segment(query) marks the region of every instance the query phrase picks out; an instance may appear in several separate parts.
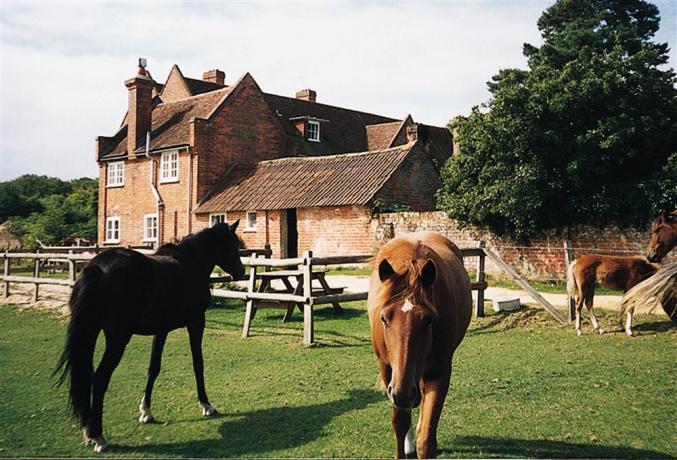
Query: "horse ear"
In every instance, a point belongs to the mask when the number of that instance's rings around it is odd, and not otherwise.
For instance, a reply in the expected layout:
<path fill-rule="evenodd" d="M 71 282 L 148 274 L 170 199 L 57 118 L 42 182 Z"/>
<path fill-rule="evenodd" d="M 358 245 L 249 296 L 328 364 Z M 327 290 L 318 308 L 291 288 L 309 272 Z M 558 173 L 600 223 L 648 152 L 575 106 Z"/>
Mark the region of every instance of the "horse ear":
<path fill-rule="evenodd" d="M 239 224 L 239 219 L 234 222 L 234 223 L 230 225 L 230 230 L 233 232 L 235 232 Z"/>
<path fill-rule="evenodd" d="M 432 259 L 428 259 L 424 265 L 421 271 L 421 280 L 424 287 L 428 287 L 432 285 L 435 281 L 437 276 L 437 268 L 435 263 Z"/>
<path fill-rule="evenodd" d="M 379 279 L 383 282 L 391 277 L 394 273 L 394 269 L 386 259 L 383 259 L 379 265 L 378 269 L 379 275 Z"/>

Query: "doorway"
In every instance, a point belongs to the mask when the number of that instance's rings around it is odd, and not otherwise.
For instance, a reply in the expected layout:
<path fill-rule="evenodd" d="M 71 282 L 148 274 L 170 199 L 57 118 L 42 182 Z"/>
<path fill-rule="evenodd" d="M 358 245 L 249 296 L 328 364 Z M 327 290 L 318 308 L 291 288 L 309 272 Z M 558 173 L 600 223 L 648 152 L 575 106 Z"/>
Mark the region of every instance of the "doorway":
<path fill-rule="evenodd" d="M 286 209 L 287 241 L 287 258 L 294 258 L 298 257 L 298 239 L 297 218 L 297 214 L 296 209 Z"/>

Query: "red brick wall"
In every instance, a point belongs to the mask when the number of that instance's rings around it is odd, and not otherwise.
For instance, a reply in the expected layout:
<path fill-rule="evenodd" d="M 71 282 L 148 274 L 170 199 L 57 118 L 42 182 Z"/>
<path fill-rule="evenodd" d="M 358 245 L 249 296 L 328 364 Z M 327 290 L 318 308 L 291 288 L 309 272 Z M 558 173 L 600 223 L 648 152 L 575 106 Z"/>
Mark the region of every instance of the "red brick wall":
<path fill-rule="evenodd" d="M 120 187 L 106 187 L 108 162 L 100 164 L 99 187 L 98 237 L 96 242 L 105 246 L 105 217 L 120 216 L 120 246 L 149 244 L 143 240 L 143 215 L 156 213 L 156 201 L 149 184 L 150 160 L 142 158 L 133 160 L 125 160 L 124 185 Z M 189 181 L 191 166 L 191 158 L 186 148 L 179 151 L 179 181 L 172 183 L 159 183 L 160 155 L 154 155 L 157 189 L 165 205 L 160 215 L 162 231 L 161 237 L 164 244 L 181 238 L 189 233 Z"/>
<path fill-rule="evenodd" d="M 563 246 L 565 238 L 573 242 L 575 258 L 587 253 L 597 253 L 615 255 L 645 254 L 645 250 L 649 240 L 650 232 L 648 225 L 645 229 L 635 230 L 620 230 L 616 228 L 597 229 L 588 227 L 573 228 L 568 234 L 552 232 L 541 238 L 535 239 L 526 245 L 516 243 L 488 232 L 472 228 L 461 229 L 455 221 L 447 217 L 445 212 L 433 212 L 390 213 L 376 215 L 372 223 L 373 234 L 377 245 L 381 245 L 394 235 L 422 230 L 436 231 L 445 235 L 461 247 L 475 247 L 478 240 L 485 240 L 488 248 L 494 251 L 507 263 L 521 274 L 530 278 L 551 279 L 564 279 L 566 271 Z M 486 266 L 487 272 L 500 272 L 487 260 Z M 467 258 L 466 266 L 474 269 L 476 259 Z M 668 259 L 672 261 L 677 259 L 676 250 Z"/>
<path fill-rule="evenodd" d="M 387 204 L 396 204 L 408 206 L 410 211 L 427 211 L 435 209 L 435 193 L 442 186 L 437 172 L 430 159 L 419 142 L 417 144 L 404 161 L 376 196 Z"/>
<path fill-rule="evenodd" d="M 297 225 L 299 237 L 298 246 L 299 254 L 311 249 L 316 256 L 371 254 L 374 248 L 374 237 L 370 226 L 371 214 L 367 206 L 353 206 L 301 208 L 297 210 Z"/>
<path fill-rule="evenodd" d="M 238 236 L 241 238 L 246 247 L 251 249 L 262 248 L 269 243 L 273 252 L 273 257 L 279 258 L 281 251 L 281 216 L 284 211 L 257 211 L 257 226 L 256 230 L 251 230 L 246 228 L 246 220 L 245 211 L 227 211 L 226 216 L 227 222 L 231 224 L 240 219 L 237 231 Z M 209 224 L 210 218 L 210 214 L 200 214 L 195 216 L 194 232 L 206 228 Z"/>
<path fill-rule="evenodd" d="M 221 177 L 227 168 L 250 164 L 263 160 L 292 155 L 288 150 L 288 140 L 279 122 L 264 100 L 260 90 L 251 76 L 246 75 L 221 109 L 208 121 L 199 120 L 195 127 L 195 151 L 198 156 L 198 194 L 201 198 Z"/>

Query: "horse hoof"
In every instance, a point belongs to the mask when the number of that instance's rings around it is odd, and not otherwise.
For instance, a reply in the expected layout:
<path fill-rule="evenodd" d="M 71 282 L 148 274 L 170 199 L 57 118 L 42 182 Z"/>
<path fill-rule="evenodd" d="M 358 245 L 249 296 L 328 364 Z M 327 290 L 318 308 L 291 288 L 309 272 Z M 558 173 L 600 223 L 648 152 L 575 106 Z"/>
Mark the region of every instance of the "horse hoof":
<path fill-rule="evenodd" d="M 101 438 L 95 438 L 94 441 L 94 451 L 98 453 L 100 453 L 107 449 L 108 445 L 108 444 L 103 437 L 99 437 Z"/>
<path fill-rule="evenodd" d="M 629 337 L 633 337 L 633 332 L 631 330 L 627 330 L 625 331 L 627 336 Z"/>
<path fill-rule="evenodd" d="M 204 417 L 208 417 L 219 414 L 215 407 L 210 404 L 204 404 L 200 404 L 202 410 L 202 414 Z"/>
<path fill-rule="evenodd" d="M 151 423 L 155 423 L 155 420 L 151 413 L 145 413 L 147 414 L 142 413 L 139 417 L 139 423 L 146 424 Z"/>

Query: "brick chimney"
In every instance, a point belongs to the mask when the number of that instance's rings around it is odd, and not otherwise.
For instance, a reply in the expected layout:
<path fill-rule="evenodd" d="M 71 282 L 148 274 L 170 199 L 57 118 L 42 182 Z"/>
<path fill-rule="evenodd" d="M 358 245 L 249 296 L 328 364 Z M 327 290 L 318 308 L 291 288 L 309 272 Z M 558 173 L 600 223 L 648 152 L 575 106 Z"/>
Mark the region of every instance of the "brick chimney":
<path fill-rule="evenodd" d="M 142 145 L 145 141 L 146 134 L 151 128 L 152 98 L 152 93 L 154 86 L 154 82 L 145 72 L 145 59 L 142 65 L 139 66 L 137 76 L 124 82 L 128 90 L 127 141 L 127 151 L 130 158 L 134 158 L 134 152 L 138 146 Z"/>
<path fill-rule="evenodd" d="M 297 92 L 295 97 L 298 99 L 307 101 L 312 102 L 316 102 L 316 92 L 310 89 L 304 89 Z"/>
<path fill-rule="evenodd" d="M 225 73 L 218 69 L 213 69 L 203 73 L 203 78 L 202 76 L 203 81 L 215 83 L 224 86 L 225 84 Z"/>

